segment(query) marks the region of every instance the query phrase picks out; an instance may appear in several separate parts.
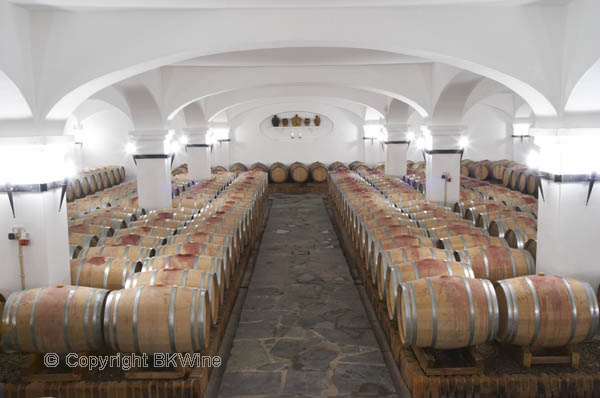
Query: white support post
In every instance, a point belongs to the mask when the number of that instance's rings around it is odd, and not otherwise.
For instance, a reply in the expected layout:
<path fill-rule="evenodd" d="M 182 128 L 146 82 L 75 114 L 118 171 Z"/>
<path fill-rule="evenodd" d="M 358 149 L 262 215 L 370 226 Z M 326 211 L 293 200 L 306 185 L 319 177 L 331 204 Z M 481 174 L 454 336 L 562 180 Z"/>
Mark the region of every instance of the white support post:
<path fill-rule="evenodd" d="M 4 239 L 0 239 L 0 251 L 3 257 L 3 276 L 0 280 L 0 292 L 5 298 L 11 293 L 22 289 L 22 274 L 24 287 L 28 289 L 58 284 L 70 284 L 69 250 L 66 196 L 62 197 L 65 178 L 74 170 L 66 164 L 72 152 L 72 136 L 5 137 L 0 139 L 0 226 Z M 19 237 L 23 241 L 21 247 L 22 258 L 19 254 Z M 16 236 L 9 240 L 8 235 L 16 231 Z"/>
<path fill-rule="evenodd" d="M 208 128 L 204 126 L 200 127 L 184 128 L 185 131 L 188 138 L 188 143 L 186 146 L 186 150 L 188 154 L 188 174 L 190 178 L 195 181 L 205 180 L 211 178 L 210 153 L 210 145 L 207 144 L 207 134 Z"/>
<path fill-rule="evenodd" d="M 467 129 L 463 126 L 431 126 L 429 129 L 431 135 L 430 140 L 430 145 L 424 150 L 426 162 L 426 199 L 449 206 L 458 201 L 460 197 L 460 162 L 463 151 L 459 144 L 460 135 Z"/>
<path fill-rule="evenodd" d="M 388 139 L 386 142 L 386 152 L 385 173 L 392 176 L 399 177 L 406 175 L 407 169 L 407 154 L 410 143 L 408 136 L 410 129 L 410 125 L 404 124 L 387 124 L 386 129 L 388 133 Z"/>
<path fill-rule="evenodd" d="M 133 155 L 137 166 L 137 186 L 139 206 L 147 210 L 170 208 L 172 205 L 171 170 L 172 155 L 164 153 L 166 148 L 164 144 L 168 131 L 161 129 L 159 130 L 146 130 L 130 131 L 130 137 L 136 141 L 136 154 Z"/>

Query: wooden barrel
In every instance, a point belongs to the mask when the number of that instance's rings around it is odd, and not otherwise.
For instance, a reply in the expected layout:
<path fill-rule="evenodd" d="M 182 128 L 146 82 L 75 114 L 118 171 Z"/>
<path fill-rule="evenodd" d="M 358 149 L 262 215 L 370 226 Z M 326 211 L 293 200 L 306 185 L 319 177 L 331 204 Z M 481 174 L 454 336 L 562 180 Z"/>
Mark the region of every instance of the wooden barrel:
<path fill-rule="evenodd" d="M 88 179 L 86 175 L 80 175 L 76 178 L 79 180 L 81 186 L 82 192 L 82 196 L 86 196 L 92 193 L 90 188 L 90 184 Z"/>
<path fill-rule="evenodd" d="M 475 234 L 485 235 L 489 235 L 488 231 L 484 229 L 476 227 L 471 224 L 463 224 L 449 224 L 444 226 L 433 228 L 428 229 L 429 236 L 433 239 L 436 240 L 456 235 Z"/>
<path fill-rule="evenodd" d="M 177 233 L 177 229 L 173 229 L 160 227 L 141 226 L 139 227 L 128 228 L 117 230 L 114 235 L 115 237 L 122 236 L 134 234 L 141 235 L 150 236 L 154 236 L 166 238 L 173 235 Z"/>
<path fill-rule="evenodd" d="M 390 226 L 386 226 L 374 228 L 366 232 L 366 235 L 358 242 L 359 250 L 363 258 L 369 258 L 370 254 L 374 252 L 379 241 L 383 239 L 389 238 L 394 236 L 405 235 L 421 236 L 426 237 L 428 236 L 427 230 L 411 226 L 391 225 Z"/>
<path fill-rule="evenodd" d="M 403 247 L 435 247 L 432 240 L 429 238 L 417 235 L 409 235 L 403 234 L 380 239 L 380 240 L 374 242 L 374 250 L 369 253 L 367 269 L 372 269 L 378 256 L 379 252 Z"/>
<path fill-rule="evenodd" d="M 460 172 L 461 176 L 469 177 L 470 171 L 468 167 L 464 165 L 461 165 L 460 168 Z"/>
<path fill-rule="evenodd" d="M 98 246 L 89 248 L 82 250 L 78 258 L 97 257 L 112 257 L 125 258 L 131 260 L 144 261 L 146 258 L 154 256 L 156 252 L 154 248 L 134 246 L 128 245 L 130 246 Z"/>
<path fill-rule="evenodd" d="M 488 229 L 492 221 L 502 219 L 519 218 L 517 224 L 521 224 L 530 226 L 535 227 L 537 223 L 535 216 L 530 213 L 508 210 L 507 210 L 503 210 L 486 213 L 482 213 L 478 214 L 475 224 L 477 226 Z"/>
<path fill-rule="evenodd" d="M 193 269 L 181 269 L 167 268 L 165 269 L 158 269 L 147 272 L 139 272 L 129 277 L 124 285 L 126 289 L 142 286 L 155 286 L 159 285 L 166 286 L 178 286 L 204 289 L 208 293 L 213 324 L 217 321 L 219 314 L 222 297 L 220 297 L 216 274 L 209 272 Z"/>
<path fill-rule="evenodd" d="M 535 273 L 535 263 L 531 255 L 528 251 L 497 246 L 489 246 L 485 247 L 476 247 L 465 250 L 455 252 L 456 260 L 471 266 L 476 278 L 488 279 L 493 282 L 504 279 L 533 274 Z"/>
<path fill-rule="evenodd" d="M 71 225 L 86 224 L 99 225 L 113 228 L 115 230 L 123 228 L 127 228 L 127 222 L 122 219 L 114 219 L 109 216 L 94 216 L 83 219 L 77 220 Z"/>
<path fill-rule="evenodd" d="M 336 162 L 331 163 L 328 168 L 331 171 L 347 171 L 348 169 L 348 167 L 343 163 L 338 161 L 334 161 Z"/>
<path fill-rule="evenodd" d="M 87 181 L 88 179 L 89 190 L 92 195 L 98 191 L 99 191 L 95 175 L 90 173 L 86 173 Z"/>
<path fill-rule="evenodd" d="M 437 208 L 417 212 L 408 214 L 411 219 L 418 220 L 423 220 L 436 218 L 455 219 L 461 219 L 460 214 L 454 212 L 447 208 L 443 207 L 435 207 Z"/>
<path fill-rule="evenodd" d="M 498 305 L 492 284 L 487 280 L 467 278 L 459 276 L 438 276 L 411 281 L 401 284 L 398 296 L 398 325 L 402 344 L 420 347 L 431 347 L 441 349 L 452 349 L 476 345 L 491 341 L 495 338 L 498 327 Z"/>
<path fill-rule="evenodd" d="M 540 274 L 498 281 L 495 285 L 499 307 L 500 325 L 497 338 L 504 343 L 521 346 L 558 347 L 580 343 L 593 337 L 598 327 L 599 321 L 599 311 L 597 299 L 595 293 L 589 284 L 570 278 Z"/>
<path fill-rule="evenodd" d="M 469 220 L 465 219 L 460 219 L 458 213 L 454 213 L 457 215 L 451 217 L 435 218 L 422 219 L 417 221 L 417 225 L 421 228 L 431 229 L 451 225 L 462 225 L 470 227 L 475 227 L 473 222 Z"/>
<path fill-rule="evenodd" d="M 507 218 L 498 219 L 490 221 L 488 229 L 491 236 L 505 237 L 506 233 L 511 229 L 522 227 L 527 227 L 531 229 L 535 228 L 535 220 L 532 226 L 532 220 L 528 217 L 511 217 Z"/>
<path fill-rule="evenodd" d="M 118 182 L 115 176 L 113 168 L 107 168 L 106 171 L 110 187 L 111 186 L 113 186 L 117 184 Z"/>
<path fill-rule="evenodd" d="M 490 203 L 474 206 L 465 210 L 464 218 L 476 223 L 478 218 L 480 214 L 485 213 L 497 212 L 507 210 L 506 206 L 499 202 L 494 203 Z"/>
<path fill-rule="evenodd" d="M 380 163 L 376 165 L 375 169 L 382 172 L 385 172 L 385 163 Z"/>
<path fill-rule="evenodd" d="M 152 218 L 141 220 L 130 223 L 130 227 L 138 227 L 143 226 L 156 227 L 160 227 L 173 229 L 177 229 L 182 228 L 186 226 L 186 221 L 181 221 L 174 219 Z"/>
<path fill-rule="evenodd" d="M 146 235 L 130 234 L 128 235 L 122 235 L 115 237 L 110 237 L 104 238 L 99 241 L 99 245 L 104 246 L 125 246 L 129 245 L 134 246 L 139 246 L 156 248 L 167 243 L 167 238 L 163 237 Z"/>
<path fill-rule="evenodd" d="M 489 170 L 486 164 L 482 162 L 474 162 L 468 165 L 469 172 L 469 176 L 480 180 L 485 180 L 488 178 L 489 174 Z"/>
<path fill-rule="evenodd" d="M 78 245 L 84 248 L 97 246 L 99 239 L 96 235 L 75 233 L 69 232 L 69 245 Z"/>
<path fill-rule="evenodd" d="M 269 176 L 271 181 L 275 183 L 282 183 L 288 180 L 288 168 L 284 164 L 279 162 L 274 162 L 269 168 Z"/>
<path fill-rule="evenodd" d="M 70 245 L 69 248 L 69 258 L 72 259 L 78 258 L 81 253 L 81 252 L 83 249 L 81 246 L 77 245 Z"/>
<path fill-rule="evenodd" d="M 69 202 L 73 202 L 76 198 L 74 193 L 74 189 L 73 184 L 71 180 L 70 179 L 67 183 L 65 194 L 68 203 Z"/>
<path fill-rule="evenodd" d="M 187 254 L 181 254 L 179 255 L 175 255 L 159 256 L 148 259 L 143 265 L 142 272 L 147 272 L 159 269 L 194 269 L 214 273 L 217 278 L 217 282 L 220 290 L 223 292 L 228 285 L 228 281 L 226 277 L 223 259 L 215 256 L 210 256 Z"/>
<path fill-rule="evenodd" d="M 402 247 L 395 249 L 380 251 L 371 276 L 374 284 L 376 283 L 380 272 L 385 274 L 388 267 L 394 264 L 399 264 L 422 259 L 439 259 L 452 261 L 456 260 L 452 252 L 447 251 L 430 247 Z"/>
<path fill-rule="evenodd" d="M 532 256 L 535 262 L 537 263 L 536 257 L 537 251 L 537 240 L 535 239 L 529 239 L 526 243 L 524 249 L 528 251 Z"/>
<path fill-rule="evenodd" d="M 289 173 L 292 180 L 297 183 L 303 183 L 307 181 L 309 177 L 309 171 L 307 167 L 303 164 L 299 162 L 295 162 L 289 166 Z"/>
<path fill-rule="evenodd" d="M 437 243 L 437 247 L 441 249 L 453 251 L 464 250 L 474 247 L 483 246 L 493 246 L 510 247 L 504 238 L 492 237 L 486 235 L 468 234 L 464 235 L 458 235 L 440 239 Z"/>
<path fill-rule="evenodd" d="M 262 171 L 266 173 L 270 172 L 269 171 L 269 169 L 267 166 L 260 162 L 256 162 L 250 166 L 250 170 L 253 171 Z"/>
<path fill-rule="evenodd" d="M 501 180 L 503 179 L 504 171 L 505 170 L 507 165 L 511 161 L 505 160 L 501 160 L 499 161 L 491 162 L 489 166 L 491 170 L 491 177 L 496 180 Z"/>
<path fill-rule="evenodd" d="M 114 291 L 108 294 L 105 308 L 104 325 L 104 336 L 107 347 L 115 351 L 152 354 L 157 353 L 188 353 L 199 352 L 205 349 L 210 341 L 210 306 L 207 290 L 176 286 L 141 286 L 136 288 Z"/>
<path fill-rule="evenodd" d="M 182 243 L 162 246 L 156 251 L 157 256 L 161 256 L 183 254 L 187 254 L 205 256 L 213 256 L 222 259 L 225 272 L 225 278 L 227 282 L 230 280 L 233 272 L 232 253 L 232 248 L 224 245 L 202 242 L 193 242 L 189 243 Z"/>
<path fill-rule="evenodd" d="M 517 226 L 512 228 L 507 231 L 504 237 L 508 243 L 511 248 L 525 249 L 525 244 L 531 239 L 535 239 L 537 235 L 537 231 L 532 228 L 524 226 Z"/>
<path fill-rule="evenodd" d="M 70 260 L 71 282 L 74 285 L 101 288 L 111 290 L 115 290 L 122 289 L 128 277 L 137 272 L 141 272 L 143 262 L 121 258 L 107 257 L 87 257 L 89 258 Z"/>
<path fill-rule="evenodd" d="M 314 182 L 325 182 L 327 179 L 327 172 L 328 174 L 327 168 L 323 163 L 319 162 L 313 162 L 309 167 L 311 177 Z"/>
<path fill-rule="evenodd" d="M 248 171 L 248 168 L 242 163 L 234 163 L 230 168 L 229 170 L 235 174 L 238 174 L 242 172 Z"/>
<path fill-rule="evenodd" d="M 67 353 L 72 352 L 95 351 L 103 349 L 102 320 L 103 306 L 108 290 L 84 287 L 58 285 L 49 287 L 24 290 L 11 294 L 6 303 L 2 320 L 3 336 L 2 341 L 4 351 L 13 352 Z"/>
<path fill-rule="evenodd" d="M 71 180 L 73 188 L 74 197 L 77 198 L 81 198 L 84 196 L 82 186 L 80 180 L 76 178 L 75 178 Z"/>
<path fill-rule="evenodd" d="M 228 172 L 227 171 L 227 169 L 223 166 L 218 165 L 211 168 L 211 173 L 215 174 L 216 173 Z"/>
<path fill-rule="evenodd" d="M 423 259 L 406 263 L 393 265 L 387 269 L 385 281 L 381 281 L 386 288 L 384 292 L 386 300 L 387 312 L 390 319 L 396 319 L 397 312 L 398 290 L 399 284 L 427 277 L 446 275 L 450 276 L 454 275 L 463 276 L 470 278 L 474 278 L 473 272 L 469 266 L 458 262 L 438 259 Z"/>
<path fill-rule="evenodd" d="M 348 166 L 350 170 L 355 171 L 364 171 L 368 170 L 368 166 L 364 163 L 360 161 L 353 161 Z"/>

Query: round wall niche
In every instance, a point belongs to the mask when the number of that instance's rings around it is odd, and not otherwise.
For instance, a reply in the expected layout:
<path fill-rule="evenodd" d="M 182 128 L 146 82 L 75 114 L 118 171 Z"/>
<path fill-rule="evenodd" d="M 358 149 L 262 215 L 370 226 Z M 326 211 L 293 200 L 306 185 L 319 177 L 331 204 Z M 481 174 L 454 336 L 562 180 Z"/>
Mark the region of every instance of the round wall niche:
<path fill-rule="evenodd" d="M 317 141 L 329 134 L 333 131 L 333 123 L 331 119 L 323 114 L 304 111 L 290 111 L 286 112 L 281 112 L 276 114 L 280 121 L 278 126 L 274 126 L 272 120 L 274 115 L 271 115 L 260 123 L 260 132 L 268 138 L 276 141 L 299 142 L 312 142 Z M 301 120 L 301 126 L 293 126 L 292 119 L 297 115 Z M 318 116 L 320 120 L 320 126 L 315 125 L 315 118 Z M 283 119 L 289 120 L 287 126 L 284 126 Z M 305 122 L 308 118 L 309 123 Z"/>

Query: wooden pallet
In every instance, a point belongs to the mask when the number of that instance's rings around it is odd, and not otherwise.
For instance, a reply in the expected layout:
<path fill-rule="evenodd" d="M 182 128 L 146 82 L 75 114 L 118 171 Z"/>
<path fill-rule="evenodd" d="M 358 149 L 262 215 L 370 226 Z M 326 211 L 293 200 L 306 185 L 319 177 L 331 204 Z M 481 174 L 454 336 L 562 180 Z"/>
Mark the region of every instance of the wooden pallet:
<path fill-rule="evenodd" d="M 518 347 L 516 346 L 512 347 L 513 352 L 518 362 L 525 368 L 530 368 L 534 365 L 546 365 L 565 364 L 570 366 L 575 369 L 579 368 L 581 356 L 578 345 L 571 345 L 571 346 L 551 348 L 535 348 L 527 346 Z"/>
<path fill-rule="evenodd" d="M 65 366 L 65 356 L 60 354 L 59 359 L 60 365 L 56 367 L 47 367 L 44 363 L 44 354 L 39 354 L 29 354 L 26 365 L 21 372 L 21 377 L 24 382 L 51 382 L 62 381 L 66 382 L 75 381 L 81 381 L 88 372 L 87 368 L 78 367 L 72 368 Z M 83 356 L 87 354 L 77 354 Z"/>
<path fill-rule="evenodd" d="M 476 375 L 483 374 L 484 366 L 483 358 L 475 346 L 450 350 L 439 350 L 428 348 L 413 347 L 412 349 L 418 362 L 424 373 L 428 376 Z"/>

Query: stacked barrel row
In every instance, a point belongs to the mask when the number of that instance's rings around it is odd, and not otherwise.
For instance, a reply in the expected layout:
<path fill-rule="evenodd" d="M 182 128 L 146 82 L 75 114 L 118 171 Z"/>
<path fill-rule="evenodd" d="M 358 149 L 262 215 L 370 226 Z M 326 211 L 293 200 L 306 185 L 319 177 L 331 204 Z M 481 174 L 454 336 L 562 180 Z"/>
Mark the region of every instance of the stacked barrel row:
<path fill-rule="evenodd" d="M 101 168 L 95 169 L 83 172 L 67 181 L 66 196 L 68 202 L 90 195 L 121 183 L 125 180 L 125 168 L 121 166 L 109 166 Z"/>
<path fill-rule="evenodd" d="M 170 224 L 163 221 L 147 220 L 152 214 L 147 215 L 145 209 L 139 208 L 135 181 L 130 181 L 97 194 L 78 200 L 68 205 L 69 225 L 69 235 L 71 258 L 76 258 L 81 250 L 97 245 L 100 239 L 113 236 L 117 230 L 119 234 L 126 234 L 133 229 L 142 226 L 148 226 L 148 222 L 157 228 Z M 181 193 L 174 197 L 172 208 L 168 210 L 172 213 L 182 212 L 185 206 L 194 209 L 198 212 L 202 209 L 222 191 L 235 177 L 232 173 L 219 173 L 212 176 L 209 180 L 193 185 L 186 181 L 173 182 L 181 188 Z M 178 176 L 181 180 L 184 175 Z M 183 212 L 192 213 L 192 210 Z"/>
<path fill-rule="evenodd" d="M 98 210 L 87 216 L 83 228 L 105 228 L 104 223 L 92 224 L 103 219 L 120 219 L 126 224 L 114 229 L 113 234 L 101 237 L 96 246 L 85 249 L 78 258 L 71 261 L 72 286 L 58 286 L 17 292 L 9 297 L 3 317 L 3 348 L 8 351 L 37 352 L 64 352 L 107 350 L 138 353 L 196 352 L 205 350 L 217 325 L 223 326 L 226 321 L 221 315 L 221 307 L 226 298 L 236 293 L 230 287 L 233 280 L 241 277 L 240 258 L 248 249 L 248 245 L 256 236 L 259 220 L 265 210 L 266 173 L 248 172 L 240 175 L 232 182 L 225 176 L 217 176 L 195 185 L 192 191 L 202 200 L 207 195 L 213 198 L 203 207 L 196 207 L 192 201 L 182 202 L 179 208 L 150 211 L 112 207 Z"/>
<path fill-rule="evenodd" d="M 328 170 L 336 170 L 340 169 L 347 170 L 365 170 L 369 168 L 363 162 L 357 161 L 351 163 L 347 165 L 341 162 L 336 161 L 328 166 L 320 162 L 315 162 L 309 165 L 299 162 L 295 162 L 291 164 L 287 165 L 281 162 L 275 162 L 268 166 L 260 162 L 256 162 L 249 166 L 242 163 L 235 163 L 230 167 L 229 171 L 237 174 L 248 170 L 253 171 L 259 170 L 268 173 L 270 181 L 274 183 L 282 183 L 290 181 L 297 183 L 301 183 L 312 182 L 321 183 L 326 181 Z M 221 166 L 214 166 L 212 172 L 226 170 Z"/>
<path fill-rule="evenodd" d="M 374 287 L 375 300 L 385 307 L 388 319 L 397 325 L 395 332 L 401 344 L 442 349 L 451 349 L 481 344 L 495 339 L 508 344 L 546 347 L 576 344 L 594 335 L 600 319 L 597 298 L 589 284 L 572 279 L 546 275 L 535 275 L 535 262 L 528 251 L 509 247 L 505 239 L 490 236 L 487 230 L 449 208 L 423 200 L 422 194 L 398 179 L 370 171 L 363 174 L 340 172 L 330 174 L 329 193 L 334 210 L 341 220 L 343 231 L 354 245 L 369 284 Z"/>

